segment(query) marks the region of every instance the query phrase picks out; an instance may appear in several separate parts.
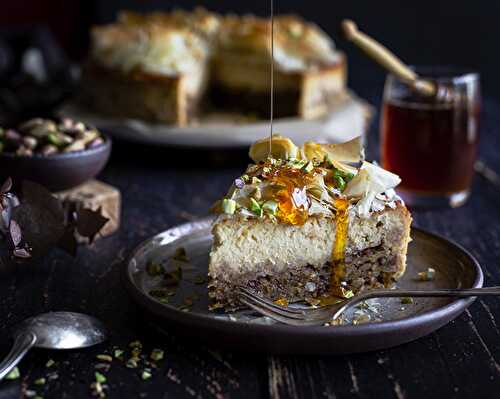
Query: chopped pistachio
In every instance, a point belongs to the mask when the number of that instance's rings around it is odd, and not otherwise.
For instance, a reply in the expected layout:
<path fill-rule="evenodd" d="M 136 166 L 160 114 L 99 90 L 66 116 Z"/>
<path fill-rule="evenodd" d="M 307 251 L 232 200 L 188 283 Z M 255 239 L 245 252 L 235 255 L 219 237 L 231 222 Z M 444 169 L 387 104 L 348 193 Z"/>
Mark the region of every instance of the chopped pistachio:
<path fill-rule="evenodd" d="M 229 214 L 234 214 L 236 210 L 236 201 L 235 201 L 231 199 L 223 199 L 222 204 L 222 209 L 224 213 Z"/>
<path fill-rule="evenodd" d="M 117 348 L 114 352 L 114 357 L 117 358 L 121 358 L 123 356 L 124 352 L 124 350 L 118 349 Z"/>
<path fill-rule="evenodd" d="M 58 147 L 59 147 L 64 145 L 64 141 L 61 138 L 61 137 L 54 133 L 51 133 L 47 135 L 47 140 L 52 144 Z"/>
<path fill-rule="evenodd" d="M 306 163 L 302 168 L 305 172 L 309 173 L 310 172 L 314 169 L 314 165 L 313 162 L 310 161 Z"/>
<path fill-rule="evenodd" d="M 146 370 L 143 370 L 141 374 L 142 381 L 143 380 L 147 380 L 151 378 L 152 376 L 151 372 Z"/>
<path fill-rule="evenodd" d="M 99 396 L 100 397 L 105 397 L 103 391 L 103 387 L 101 383 L 99 382 L 95 382 L 91 384 L 90 385 L 91 390 L 92 388 L 93 393 Z"/>
<path fill-rule="evenodd" d="M 418 276 L 419 280 L 424 281 L 431 281 L 434 279 L 435 273 L 435 269 L 431 268 L 428 268 L 427 271 L 421 272 L 418 273 Z"/>
<path fill-rule="evenodd" d="M 110 370 L 111 364 L 109 363 L 99 363 L 95 365 L 94 368 L 98 370 L 102 370 L 106 372 Z"/>
<path fill-rule="evenodd" d="M 344 297 L 347 298 L 351 298 L 355 295 L 354 294 L 352 290 L 348 290 L 344 292 Z"/>
<path fill-rule="evenodd" d="M 175 260 L 183 262 L 189 262 L 186 251 L 184 247 L 177 247 L 174 254 L 172 257 L 173 260 Z"/>
<path fill-rule="evenodd" d="M 413 298 L 409 297 L 404 297 L 402 298 L 401 299 L 401 304 L 412 304 L 413 302 Z"/>
<path fill-rule="evenodd" d="M 46 379 L 43 377 L 36 379 L 34 382 L 35 385 L 44 385 L 46 383 Z"/>
<path fill-rule="evenodd" d="M 333 178 L 334 179 L 336 184 L 336 188 L 338 188 L 342 192 L 346 185 L 346 183 L 343 176 L 336 170 L 334 173 Z"/>
<path fill-rule="evenodd" d="M 55 380 L 59 378 L 59 374 L 57 372 L 53 372 L 47 375 L 48 380 Z"/>
<path fill-rule="evenodd" d="M 182 269 L 178 266 L 177 269 L 170 272 L 165 273 L 165 277 L 164 282 L 165 280 L 165 285 L 170 286 L 177 286 L 180 282 L 182 279 Z"/>
<path fill-rule="evenodd" d="M 100 354 L 96 356 L 96 358 L 102 361 L 111 362 L 113 361 L 112 356 L 105 354 Z"/>
<path fill-rule="evenodd" d="M 126 367 L 129 368 L 137 368 L 138 365 L 137 360 L 130 358 L 132 359 L 129 359 L 126 363 Z"/>
<path fill-rule="evenodd" d="M 53 359 L 49 359 L 46 363 L 46 367 L 49 368 L 55 365 L 55 361 Z"/>
<path fill-rule="evenodd" d="M 250 181 L 250 177 L 247 175 L 245 174 L 241 176 L 241 178 L 245 183 L 249 181 Z"/>
<path fill-rule="evenodd" d="M 161 275 L 164 271 L 164 270 L 161 264 L 158 263 L 153 261 L 149 261 L 146 266 L 146 272 L 152 277 Z"/>
<path fill-rule="evenodd" d="M 250 198 L 250 210 L 255 214 L 260 217 L 262 216 L 263 212 L 263 211 L 260 205 L 254 198 Z"/>
<path fill-rule="evenodd" d="M 20 372 L 18 367 L 14 367 L 4 378 L 7 380 L 14 380 L 19 378 L 20 376 Z"/>
<path fill-rule="evenodd" d="M 142 348 L 142 343 L 138 340 L 136 340 L 131 342 L 130 341 L 129 346 L 131 348 Z"/>
<path fill-rule="evenodd" d="M 134 359 L 139 360 L 141 352 L 142 349 L 138 347 L 134 347 L 131 352 L 133 360 Z"/>
<path fill-rule="evenodd" d="M 157 361 L 159 361 L 163 359 L 164 355 L 164 351 L 160 349 L 153 349 L 153 350 L 150 356 L 152 360 Z"/>
<path fill-rule="evenodd" d="M 158 299 L 167 297 L 169 292 L 167 289 L 163 288 L 156 288 L 158 289 L 153 289 L 149 291 L 149 295 L 150 295 Z"/>
<path fill-rule="evenodd" d="M 101 383 L 105 383 L 107 381 L 106 377 L 102 374 L 96 370 L 95 375 L 96 382 Z"/>
<path fill-rule="evenodd" d="M 262 209 L 272 215 L 275 215 L 277 211 L 278 207 L 278 203 L 277 202 L 272 200 L 268 200 L 262 205 Z"/>
<path fill-rule="evenodd" d="M 288 165 L 292 168 L 296 169 L 300 169 L 304 167 L 306 165 L 306 161 L 302 160 L 292 159 L 288 161 Z"/>

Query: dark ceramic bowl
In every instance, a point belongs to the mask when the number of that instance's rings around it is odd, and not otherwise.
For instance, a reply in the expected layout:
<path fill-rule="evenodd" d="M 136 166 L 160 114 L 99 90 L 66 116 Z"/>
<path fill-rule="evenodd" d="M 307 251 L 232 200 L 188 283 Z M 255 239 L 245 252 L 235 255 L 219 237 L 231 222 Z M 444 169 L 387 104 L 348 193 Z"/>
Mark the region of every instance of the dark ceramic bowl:
<path fill-rule="evenodd" d="M 112 146 L 110 137 L 101 133 L 104 140 L 103 144 L 94 148 L 75 152 L 64 153 L 46 156 L 36 154 L 32 156 L 20 156 L 10 153 L 0 153 L 0 182 L 9 177 L 13 179 L 14 185 L 18 186 L 22 180 L 29 180 L 40 184 L 52 191 L 59 191 L 69 189 L 77 186 L 83 183 L 99 174 L 106 164 L 109 158 Z"/>

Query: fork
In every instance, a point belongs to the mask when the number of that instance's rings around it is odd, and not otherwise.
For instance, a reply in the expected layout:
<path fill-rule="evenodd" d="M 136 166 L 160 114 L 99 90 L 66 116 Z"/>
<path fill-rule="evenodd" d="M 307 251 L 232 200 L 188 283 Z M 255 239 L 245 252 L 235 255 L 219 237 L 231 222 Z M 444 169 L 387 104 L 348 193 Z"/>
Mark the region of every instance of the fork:
<path fill-rule="evenodd" d="M 270 300 L 256 294 L 247 288 L 239 286 L 237 289 L 240 301 L 252 309 L 265 316 L 286 324 L 298 326 L 308 326 L 321 325 L 335 321 L 350 307 L 368 299 L 394 297 L 457 297 L 461 298 L 491 295 L 500 295 L 500 286 L 468 289 L 444 289 L 422 290 L 404 290 L 384 289 L 368 291 L 347 299 L 341 300 L 337 303 L 315 308 L 307 308 L 303 309 L 280 306 Z"/>

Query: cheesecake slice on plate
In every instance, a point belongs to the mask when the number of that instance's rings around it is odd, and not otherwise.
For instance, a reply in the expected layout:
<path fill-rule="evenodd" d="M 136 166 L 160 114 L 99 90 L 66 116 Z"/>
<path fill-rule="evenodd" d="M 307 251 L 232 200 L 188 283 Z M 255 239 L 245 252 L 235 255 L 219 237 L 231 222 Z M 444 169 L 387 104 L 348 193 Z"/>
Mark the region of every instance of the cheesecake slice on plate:
<path fill-rule="evenodd" d="M 256 292 L 281 304 L 304 300 L 312 304 L 329 303 L 336 298 L 354 295 L 364 290 L 392 286 L 405 271 L 407 246 L 410 240 L 411 215 L 400 198 L 394 193 L 394 188 L 400 181 L 399 177 L 363 159 L 359 138 L 342 144 L 320 144 L 308 142 L 299 148 L 286 137 L 274 136 L 270 153 L 268 139 L 257 142 L 250 148 L 250 156 L 254 162 L 247 169 L 243 175 L 237 178 L 226 196 L 215 204 L 213 210 L 219 214 L 213 226 L 214 239 L 209 262 L 209 291 L 213 308 L 223 307 L 226 311 L 240 308 L 236 291 L 237 286 L 249 287 Z"/>

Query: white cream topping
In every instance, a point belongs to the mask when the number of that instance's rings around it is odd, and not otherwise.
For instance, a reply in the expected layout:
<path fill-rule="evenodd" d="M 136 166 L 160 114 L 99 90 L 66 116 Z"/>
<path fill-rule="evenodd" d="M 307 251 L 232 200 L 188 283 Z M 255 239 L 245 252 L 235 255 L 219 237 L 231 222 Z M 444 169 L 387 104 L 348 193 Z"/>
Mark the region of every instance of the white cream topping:
<path fill-rule="evenodd" d="M 385 204 L 396 201 L 398 199 L 393 189 L 401 182 L 401 179 L 396 175 L 380 167 L 365 161 L 356 175 L 347 185 L 343 192 L 348 198 L 360 200 L 355 205 L 358 215 L 362 217 L 368 217 L 371 211 L 382 210 Z"/>

